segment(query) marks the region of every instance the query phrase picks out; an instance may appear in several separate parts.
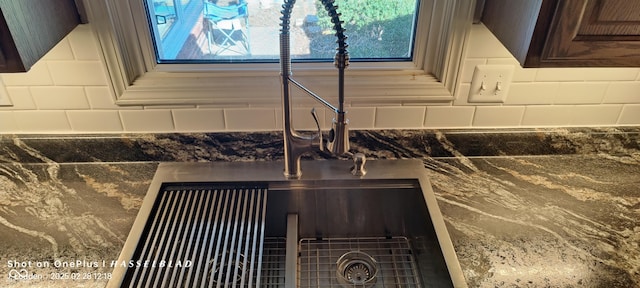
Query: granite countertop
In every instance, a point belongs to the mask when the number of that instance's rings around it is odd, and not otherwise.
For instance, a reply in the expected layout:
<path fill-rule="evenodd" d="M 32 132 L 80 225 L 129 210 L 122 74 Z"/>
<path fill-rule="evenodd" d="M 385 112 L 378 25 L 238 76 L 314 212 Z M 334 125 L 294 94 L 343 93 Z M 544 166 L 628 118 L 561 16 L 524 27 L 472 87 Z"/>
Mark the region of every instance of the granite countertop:
<path fill-rule="evenodd" d="M 640 287 L 640 128 L 575 129 L 532 130 L 440 131 L 427 130 L 352 131 L 352 149 L 364 153 L 371 159 L 419 158 L 424 161 L 469 287 Z M 56 136 L 0 135 L 0 271 L 2 287 L 104 287 L 111 270 L 111 261 L 116 260 L 159 162 L 232 161 L 269 161 L 282 159 L 281 133 L 173 134 Z M 313 154 L 310 159 L 330 157 L 323 154 Z"/>

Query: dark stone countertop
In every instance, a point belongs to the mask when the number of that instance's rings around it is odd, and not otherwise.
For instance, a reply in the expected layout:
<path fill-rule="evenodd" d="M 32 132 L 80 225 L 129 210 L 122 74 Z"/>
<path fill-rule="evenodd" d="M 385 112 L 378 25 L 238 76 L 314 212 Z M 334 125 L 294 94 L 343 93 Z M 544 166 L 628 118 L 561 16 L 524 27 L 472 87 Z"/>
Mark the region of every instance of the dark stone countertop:
<path fill-rule="evenodd" d="M 640 128 L 567 129 L 458 131 L 408 130 L 352 132 L 352 150 L 365 153 L 369 159 L 419 158 L 424 161 L 469 287 L 640 287 Z M 158 163 L 168 161 L 190 162 L 203 161 L 269 161 L 282 159 L 281 133 L 259 133 L 92 135 L 8 135 L 0 136 L 0 269 L 1 287 L 104 287 L 112 261 L 117 259 Z M 331 156 L 319 153 L 306 157 L 310 159 L 323 159 Z M 23 276 L 35 279 L 14 279 Z"/>

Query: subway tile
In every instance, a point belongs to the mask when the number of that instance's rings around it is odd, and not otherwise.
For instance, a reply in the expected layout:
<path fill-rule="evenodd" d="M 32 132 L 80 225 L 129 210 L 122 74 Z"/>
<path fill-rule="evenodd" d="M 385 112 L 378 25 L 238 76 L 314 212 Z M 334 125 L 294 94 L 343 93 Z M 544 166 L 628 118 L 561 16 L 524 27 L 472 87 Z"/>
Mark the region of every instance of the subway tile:
<path fill-rule="evenodd" d="M 189 109 L 194 109 L 198 107 L 196 105 L 192 105 L 174 104 L 176 105 L 168 104 L 164 104 L 162 105 L 149 105 L 143 106 L 143 109 L 148 110 L 170 110 Z"/>
<path fill-rule="evenodd" d="M 324 126 L 326 129 L 330 129 L 333 125 L 333 119 L 337 117 L 336 113 L 333 111 L 325 109 L 324 124 Z M 347 112 L 351 111 L 352 107 L 353 106 L 349 106 L 349 108 L 346 108 Z M 346 117 L 347 119 L 351 119 L 348 113 Z M 363 107 L 367 107 L 365 106 L 360 106 L 357 108 Z"/>
<path fill-rule="evenodd" d="M 84 87 L 87 99 L 88 99 L 91 109 L 98 110 L 141 110 L 145 108 L 140 105 L 119 105 L 115 104 L 115 97 L 113 96 L 113 92 L 109 87 L 105 86 L 88 86 Z"/>
<path fill-rule="evenodd" d="M 10 133 L 19 132 L 19 128 L 13 116 L 14 112 L 8 111 L 0 111 L 0 134 L 5 133 Z"/>
<path fill-rule="evenodd" d="M 0 79 L 0 108 L 1 110 L 3 106 L 9 106 L 13 105 L 13 104 L 10 99 L 8 92 L 3 82 L 1 76 Z"/>
<path fill-rule="evenodd" d="M 98 61 L 48 61 L 47 64 L 51 73 L 55 85 L 80 86 L 104 86 L 108 85 L 106 76 L 102 67 L 102 64 Z"/>
<path fill-rule="evenodd" d="M 122 108 L 115 104 L 115 100 L 110 88 L 106 86 L 91 86 L 83 88 L 85 89 L 86 96 L 92 109 L 119 109 Z"/>
<path fill-rule="evenodd" d="M 405 106 L 400 106 L 398 107 L 377 107 L 375 117 L 375 128 L 422 128 L 423 126 L 425 114 L 425 107 Z"/>
<path fill-rule="evenodd" d="M 292 109 L 293 127 L 296 130 L 300 130 L 315 131 L 318 129 L 315 121 L 311 114 L 311 107 L 296 107 Z M 316 108 L 316 113 L 318 117 L 319 124 L 323 130 L 331 126 L 331 119 L 326 120 L 325 113 L 325 109 L 321 108 Z M 277 115 L 279 116 L 278 121 L 280 125 L 283 120 L 282 117 L 282 109 L 278 109 Z M 330 117 L 334 117 L 331 114 Z"/>
<path fill-rule="evenodd" d="M 11 109 L 13 108 L 13 104 L 6 89 L 5 90 L 4 86 L 0 85 L 0 110 L 3 109 Z"/>
<path fill-rule="evenodd" d="M 79 25 L 69 34 L 68 39 L 75 58 L 75 59 L 80 60 L 100 60 L 99 47 L 98 49 L 96 38 L 89 24 L 84 24 Z"/>
<path fill-rule="evenodd" d="M 85 111 L 67 111 L 67 115 L 72 129 L 77 132 L 90 132 L 94 133 L 99 132 L 113 132 L 122 131 L 123 129 L 118 111 L 94 110 L 87 110 Z"/>
<path fill-rule="evenodd" d="M 283 127 L 283 116 L 282 109 L 280 108 L 276 108 L 275 111 L 275 130 L 277 130 L 282 131 Z"/>
<path fill-rule="evenodd" d="M 346 116 L 349 121 L 348 125 L 350 129 L 373 129 L 375 126 L 375 115 L 376 107 L 351 107 L 347 109 L 347 114 Z M 333 115 L 330 117 L 333 118 Z"/>
<path fill-rule="evenodd" d="M 618 124 L 629 125 L 640 125 L 640 105 L 634 105 L 636 104 L 632 105 L 624 105 L 619 118 L 618 120 Z"/>
<path fill-rule="evenodd" d="M 232 131 L 269 131 L 276 130 L 276 114 L 274 108 L 231 108 L 227 109 L 224 109 L 226 129 Z"/>
<path fill-rule="evenodd" d="M 197 108 L 213 108 L 217 109 L 234 108 L 246 108 L 250 107 L 248 102 L 240 102 L 238 103 L 226 103 L 206 104 L 199 104 L 198 103 Z M 273 106 L 273 105 L 274 104 L 270 105 Z"/>
<path fill-rule="evenodd" d="M 454 106 L 428 106 L 426 109 L 426 114 L 424 124 L 425 127 L 434 128 L 444 128 L 467 127 L 471 126 L 475 110 L 475 107 L 469 106 L 456 107 Z"/>
<path fill-rule="evenodd" d="M 49 110 L 45 111 L 39 110 L 32 110 L 28 111 L 14 111 L 13 114 L 16 122 L 19 128 L 20 132 L 47 133 L 70 132 L 71 128 L 65 111 L 59 111 Z"/>
<path fill-rule="evenodd" d="M 298 130 L 315 131 L 317 130 L 317 126 L 311 115 L 311 111 L 312 107 L 295 107 L 293 110 L 293 129 Z M 321 108 L 315 107 L 321 129 L 322 130 L 329 130 L 332 126 L 332 122 L 335 117 L 335 113 L 325 108 Z M 282 109 L 278 108 L 275 109 L 276 121 L 276 129 L 279 130 L 283 129 L 283 116 Z M 346 109 L 347 111 L 347 118 L 349 121 L 349 128 L 354 128 L 351 126 L 352 120 L 352 111 L 357 111 L 361 107 L 350 107 Z"/>
<path fill-rule="evenodd" d="M 470 83 L 472 80 L 476 65 L 477 66 L 486 64 L 486 59 L 482 58 L 469 58 L 464 61 L 464 63 L 460 73 L 460 77 L 459 79 L 460 83 Z"/>
<path fill-rule="evenodd" d="M 559 83 L 555 83 L 551 82 L 547 83 L 540 82 L 538 83 L 512 83 L 510 87 L 509 92 L 505 100 L 505 105 L 534 105 L 553 104 L 556 94 L 558 93 Z"/>
<path fill-rule="evenodd" d="M 467 58 L 508 58 L 513 57 L 511 54 L 484 24 L 474 24 L 471 28 L 469 43 L 469 47 L 473 47 L 473 49 L 467 49 Z"/>
<path fill-rule="evenodd" d="M 173 120 L 175 124 L 175 129 L 180 132 L 216 132 L 225 130 L 224 109 L 176 109 L 172 110 L 173 116 Z"/>
<path fill-rule="evenodd" d="M 530 106 L 526 107 L 522 122 L 522 126 L 565 126 L 569 124 L 571 120 L 571 109 L 575 106 L 571 105 L 560 105 L 554 106 L 550 105 L 548 106 Z"/>
<path fill-rule="evenodd" d="M 35 86 L 30 88 L 31 94 L 38 108 L 38 109 L 49 110 L 59 110 L 82 109 L 89 109 L 89 105 L 82 87 L 62 86 Z"/>
<path fill-rule="evenodd" d="M 630 81 L 635 80 L 640 68 L 589 68 L 588 72 L 585 79 L 587 81 Z"/>
<path fill-rule="evenodd" d="M 22 73 L 7 73 L 1 74 L 5 86 L 49 86 L 54 84 L 53 79 L 52 80 L 46 61 L 39 61 L 34 64 L 28 72 Z"/>
<path fill-rule="evenodd" d="M 619 82 L 612 82 L 609 86 L 606 92 L 603 102 L 609 104 L 618 103 L 622 104 L 629 103 L 640 103 L 640 81 L 627 82 L 625 81 L 621 81 Z"/>
<path fill-rule="evenodd" d="M 8 95 L 13 105 L 14 106 L 6 107 L 6 109 L 15 110 L 33 110 L 37 109 L 34 101 L 29 90 L 29 87 L 21 87 L 16 86 L 12 87 L 6 87 Z M 5 108 L 0 107 L 1 110 Z"/>
<path fill-rule="evenodd" d="M 515 58 L 511 57 L 512 58 L 495 58 L 487 59 L 487 65 L 514 65 L 514 72 L 512 76 L 512 82 L 531 82 L 535 81 L 535 79 L 538 69 L 534 68 L 523 68 L 520 64 Z"/>
<path fill-rule="evenodd" d="M 172 115 L 170 110 L 122 110 L 119 111 L 123 126 L 125 131 L 136 132 L 171 132 L 175 130 L 173 122 Z"/>
<path fill-rule="evenodd" d="M 580 81 L 586 81 L 587 76 L 591 68 L 544 68 L 539 70 L 536 76 L 535 81 L 545 82 L 549 82 Z"/>
<path fill-rule="evenodd" d="M 630 81 L 636 78 L 638 72 L 638 68 L 598 68 L 590 67 L 588 68 L 549 68 L 539 69 L 539 70 L 536 76 L 536 81 L 571 81 Z"/>
<path fill-rule="evenodd" d="M 468 102 L 468 97 L 471 85 L 469 83 L 465 83 L 463 84 L 459 84 L 457 88 L 454 93 L 454 106 L 470 105 Z M 476 104 L 475 102 L 474 105 Z"/>
<path fill-rule="evenodd" d="M 602 102 L 609 83 L 605 82 L 562 82 L 559 87 L 556 98 L 554 102 L 556 104 L 598 104 Z"/>
<path fill-rule="evenodd" d="M 59 61 L 68 60 L 74 60 L 74 56 L 69 42 L 67 38 L 64 38 L 40 59 L 45 61 L 54 60 L 61 60 Z"/>
<path fill-rule="evenodd" d="M 524 113 L 525 107 L 517 106 L 478 106 L 476 109 L 473 121 L 473 126 L 478 127 L 510 127 L 519 126 L 521 122 Z"/>
<path fill-rule="evenodd" d="M 616 124 L 622 109 L 622 105 L 576 105 L 571 110 L 571 118 L 570 125 L 575 126 L 588 126 L 611 125 Z"/>

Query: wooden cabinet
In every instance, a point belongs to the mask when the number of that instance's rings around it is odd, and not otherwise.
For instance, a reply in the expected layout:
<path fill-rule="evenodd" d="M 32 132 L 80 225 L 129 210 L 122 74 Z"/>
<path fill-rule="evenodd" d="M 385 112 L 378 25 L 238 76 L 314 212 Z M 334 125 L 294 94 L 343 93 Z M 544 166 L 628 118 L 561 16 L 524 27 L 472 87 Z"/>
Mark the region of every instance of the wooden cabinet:
<path fill-rule="evenodd" d="M 640 0 L 486 0 L 482 21 L 520 62 L 525 67 L 573 67 L 577 66 L 592 67 L 640 67 Z"/>
<path fill-rule="evenodd" d="M 11 72 L 21 72 L 28 71 L 32 65 L 52 48 L 80 22 L 79 17 L 74 0 L 0 0 L 0 73 Z"/>

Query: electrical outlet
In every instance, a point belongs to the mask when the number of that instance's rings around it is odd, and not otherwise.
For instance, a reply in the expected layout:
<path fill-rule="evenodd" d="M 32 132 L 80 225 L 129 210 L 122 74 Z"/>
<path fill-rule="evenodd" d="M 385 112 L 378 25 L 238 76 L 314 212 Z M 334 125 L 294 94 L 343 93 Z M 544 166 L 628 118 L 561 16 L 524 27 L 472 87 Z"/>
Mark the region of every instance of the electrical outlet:
<path fill-rule="evenodd" d="M 514 70 L 514 66 L 510 65 L 479 65 L 475 67 L 468 98 L 468 102 L 473 103 L 504 103 L 504 99 L 508 92 Z"/>

